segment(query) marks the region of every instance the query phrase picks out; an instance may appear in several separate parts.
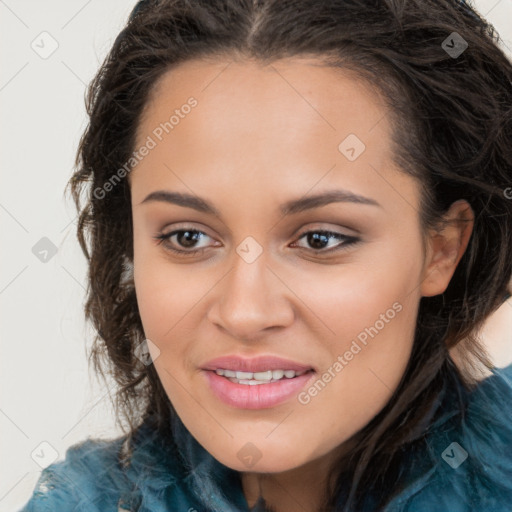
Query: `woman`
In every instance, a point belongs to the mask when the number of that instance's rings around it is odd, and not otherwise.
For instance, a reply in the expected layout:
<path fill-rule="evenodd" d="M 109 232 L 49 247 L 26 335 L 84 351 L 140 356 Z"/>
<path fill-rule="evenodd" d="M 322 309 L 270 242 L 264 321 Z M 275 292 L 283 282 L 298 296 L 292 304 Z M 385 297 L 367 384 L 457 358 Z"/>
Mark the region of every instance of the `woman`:
<path fill-rule="evenodd" d="M 506 191 L 512 182 L 512 66 L 498 47 L 493 29 L 466 4 L 448 0 L 312 1 L 159 0 L 139 2 L 92 84 L 88 95 L 89 124 L 81 141 L 71 188 L 80 216 L 78 238 L 90 264 L 86 314 L 99 332 L 91 356 L 98 371 L 111 372 L 119 385 L 117 407 L 128 426 L 125 436 L 112 440 L 88 440 L 69 449 L 64 460 L 45 469 L 25 510 L 235 511 L 328 511 L 509 510 L 512 502 L 512 367 L 496 369 L 477 336 L 485 320 L 504 302 L 512 272 L 512 203 Z"/>

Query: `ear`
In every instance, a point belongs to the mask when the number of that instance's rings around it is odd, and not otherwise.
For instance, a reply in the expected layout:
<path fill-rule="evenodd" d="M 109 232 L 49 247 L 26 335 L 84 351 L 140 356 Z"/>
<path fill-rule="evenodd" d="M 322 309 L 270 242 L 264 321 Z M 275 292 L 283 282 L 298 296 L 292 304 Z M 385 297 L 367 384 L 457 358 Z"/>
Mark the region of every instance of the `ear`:
<path fill-rule="evenodd" d="M 474 213 L 468 202 L 464 200 L 458 200 L 452 204 L 437 227 L 429 232 L 427 243 L 428 248 L 422 277 L 421 296 L 434 296 L 442 293 L 446 290 L 455 270 L 467 247 L 474 225 Z"/>

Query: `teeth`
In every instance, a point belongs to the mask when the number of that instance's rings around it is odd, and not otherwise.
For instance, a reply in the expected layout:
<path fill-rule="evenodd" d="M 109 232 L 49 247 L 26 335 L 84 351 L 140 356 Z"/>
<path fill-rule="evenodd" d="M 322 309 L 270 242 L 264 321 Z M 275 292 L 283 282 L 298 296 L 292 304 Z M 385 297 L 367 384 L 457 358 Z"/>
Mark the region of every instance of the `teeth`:
<path fill-rule="evenodd" d="M 256 385 L 270 383 L 280 381 L 283 377 L 292 378 L 303 374 L 307 371 L 296 372 L 293 370 L 270 370 L 262 372 L 251 372 L 235 371 L 224 369 L 215 369 L 216 374 L 228 378 L 231 382 L 249 385 Z"/>
<path fill-rule="evenodd" d="M 251 379 L 253 378 L 253 374 L 252 372 L 248 372 L 236 371 L 236 377 L 238 380 L 247 379 Z"/>
<path fill-rule="evenodd" d="M 230 379 L 232 382 L 241 384 L 250 385 L 258 385 L 267 383 L 265 381 L 253 380 L 244 380 Z"/>
<path fill-rule="evenodd" d="M 277 380 L 282 378 L 283 377 L 285 372 L 282 370 L 274 370 L 273 369 L 272 374 L 273 379 Z"/>
<path fill-rule="evenodd" d="M 269 370 L 270 371 L 262 372 L 257 372 L 253 374 L 253 378 L 256 380 L 261 381 L 269 380 L 268 381 L 272 380 L 273 376 L 273 372 Z"/>

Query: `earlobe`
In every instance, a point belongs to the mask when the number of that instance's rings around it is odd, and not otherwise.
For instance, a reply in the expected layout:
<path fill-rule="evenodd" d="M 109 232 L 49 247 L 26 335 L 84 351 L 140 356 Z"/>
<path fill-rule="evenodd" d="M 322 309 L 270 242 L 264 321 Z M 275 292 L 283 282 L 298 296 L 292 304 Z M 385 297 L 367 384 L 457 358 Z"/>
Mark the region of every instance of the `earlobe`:
<path fill-rule="evenodd" d="M 421 296 L 434 296 L 442 293 L 446 290 L 456 268 L 466 249 L 470 239 L 474 224 L 474 214 L 468 202 L 464 200 L 458 200 L 452 204 L 437 228 L 431 231 L 428 241 L 428 252 L 422 277 Z"/>

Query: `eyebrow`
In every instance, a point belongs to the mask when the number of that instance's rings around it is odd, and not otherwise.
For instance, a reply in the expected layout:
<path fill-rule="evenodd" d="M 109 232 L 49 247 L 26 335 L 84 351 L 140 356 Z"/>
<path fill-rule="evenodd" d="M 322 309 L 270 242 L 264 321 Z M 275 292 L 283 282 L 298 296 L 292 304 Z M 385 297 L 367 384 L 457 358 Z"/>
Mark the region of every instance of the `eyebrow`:
<path fill-rule="evenodd" d="M 359 195 L 346 190 L 334 190 L 322 193 L 289 201 L 280 206 L 280 210 L 283 215 L 295 214 L 307 210 L 321 207 L 336 202 L 345 202 L 382 207 L 376 200 Z M 208 201 L 202 198 L 186 193 L 181 193 L 162 190 L 158 190 L 149 194 L 140 204 L 152 202 L 164 202 L 174 204 L 179 206 L 191 208 L 203 213 L 212 214 L 220 217 L 220 212 Z"/>

